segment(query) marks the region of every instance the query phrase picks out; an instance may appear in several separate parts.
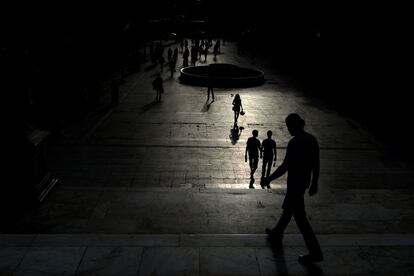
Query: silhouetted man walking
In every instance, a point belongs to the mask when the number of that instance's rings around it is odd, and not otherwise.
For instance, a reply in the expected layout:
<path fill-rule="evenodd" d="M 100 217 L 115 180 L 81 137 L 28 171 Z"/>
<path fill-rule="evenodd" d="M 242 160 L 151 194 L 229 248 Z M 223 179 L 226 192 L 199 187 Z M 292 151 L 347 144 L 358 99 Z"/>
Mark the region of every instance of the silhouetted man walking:
<path fill-rule="evenodd" d="M 266 184 L 288 172 L 287 185 L 287 192 L 283 204 L 283 213 L 274 229 L 266 229 L 266 232 L 269 236 L 270 240 L 280 245 L 283 238 L 283 234 L 293 215 L 298 226 L 304 238 L 307 247 L 309 251 L 309 255 L 300 255 L 298 261 L 305 264 L 312 262 L 322 261 L 323 257 L 320 246 L 309 222 L 306 216 L 304 201 L 304 193 L 308 187 L 310 197 L 318 192 L 319 167 L 319 146 L 315 137 L 304 131 L 305 122 L 298 114 L 294 113 L 288 115 L 285 121 L 288 129 L 293 138 L 289 141 L 284 161 L 273 174 L 263 180 L 263 183 Z"/>
<path fill-rule="evenodd" d="M 161 95 L 164 91 L 163 86 L 163 81 L 160 75 L 161 74 L 157 74 L 156 78 L 152 81 L 153 88 L 156 92 L 156 97 L 155 101 L 160 102 L 161 100 Z"/>
<path fill-rule="evenodd" d="M 183 55 L 183 67 L 188 67 L 188 63 L 189 53 L 188 47 L 186 45 Z"/>
<path fill-rule="evenodd" d="M 272 165 L 272 162 L 276 162 L 277 158 L 276 146 L 276 142 L 272 139 L 271 140 L 272 135 L 272 131 L 270 129 L 267 133 L 268 138 L 264 140 L 263 140 L 261 149 L 263 153 L 262 177 L 263 180 L 265 176 L 265 171 L 266 173 L 266 177 L 269 177 Z M 270 188 L 270 185 L 268 183 L 267 188 Z M 261 182 L 262 188 L 264 188 L 264 186 Z"/>
<path fill-rule="evenodd" d="M 254 174 L 258 166 L 259 153 L 260 151 L 260 159 L 262 156 L 262 152 L 261 154 L 260 147 L 261 147 L 260 142 L 257 138 L 258 134 L 258 130 L 253 130 L 252 132 L 253 136 L 249 138 L 248 139 L 246 147 L 245 156 L 245 162 L 247 162 L 247 153 L 249 156 L 249 164 L 251 172 L 250 173 L 250 182 L 249 187 L 250 189 L 254 189 L 253 182 L 254 184 Z"/>

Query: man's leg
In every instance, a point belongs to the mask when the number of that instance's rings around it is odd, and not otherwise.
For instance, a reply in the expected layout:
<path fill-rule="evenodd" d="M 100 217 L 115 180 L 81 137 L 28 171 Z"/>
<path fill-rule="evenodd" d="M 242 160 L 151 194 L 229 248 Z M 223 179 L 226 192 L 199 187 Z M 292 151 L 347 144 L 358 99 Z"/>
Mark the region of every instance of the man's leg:
<path fill-rule="evenodd" d="M 253 186 L 254 180 L 253 175 L 252 171 L 253 173 L 253 166 L 252 162 L 253 162 L 252 158 L 249 157 L 249 161 L 250 175 L 250 179 L 249 188 L 254 188 Z"/>
<path fill-rule="evenodd" d="M 269 159 L 267 161 L 268 165 L 267 163 L 267 168 L 266 177 L 269 177 L 270 175 L 271 168 L 272 166 L 273 158 Z"/>
<path fill-rule="evenodd" d="M 283 234 L 292 217 L 292 213 L 291 210 L 283 210 L 283 212 L 278 222 L 272 231 L 272 234 L 281 239 L 283 238 Z"/>
<path fill-rule="evenodd" d="M 265 175 L 267 161 L 269 160 L 263 158 L 262 171 L 261 179 L 262 178 L 263 179 Z"/>
<path fill-rule="evenodd" d="M 302 211 L 298 211 L 293 214 L 296 222 L 302 234 L 305 241 L 305 243 L 309 251 L 309 255 L 322 259 L 322 252 L 319 243 L 307 218 L 306 219 L 306 214 L 304 210 Z"/>
<path fill-rule="evenodd" d="M 279 247 L 279 248 L 283 246 L 282 244 L 283 234 L 292 217 L 292 211 L 288 209 L 284 209 L 282 215 L 276 225 L 273 229 L 266 228 L 265 231 L 269 238 L 271 243 L 272 243 L 272 246 Z"/>
<path fill-rule="evenodd" d="M 254 175 L 255 172 L 257 168 L 257 158 L 250 158 L 249 156 L 249 161 L 250 171 L 251 169 L 250 174 L 250 181 L 249 188 L 254 188 L 253 183 L 255 182 Z"/>
<path fill-rule="evenodd" d="M 253 158 L 253 163 L 252 174 L 252 178 L 254 174 L 257 169 L 258 165 L 258 157 L 254 157 L 256 158 Z"/>
<path fill-rule="evenodd" d="M 295 205 L 295 195 L 290 194 L 292 193 L 287 192 L 282 205 L 283 211 L 282 215 L 279 220 L 275 227 L 272 230 L 266 229 L 266 232 L 271 235 L 275 237 L 277 237 L 281 239 L 283 237 L 283 233 L 285 229 L 289 223 L 292 217 L 293 212 Z"/>

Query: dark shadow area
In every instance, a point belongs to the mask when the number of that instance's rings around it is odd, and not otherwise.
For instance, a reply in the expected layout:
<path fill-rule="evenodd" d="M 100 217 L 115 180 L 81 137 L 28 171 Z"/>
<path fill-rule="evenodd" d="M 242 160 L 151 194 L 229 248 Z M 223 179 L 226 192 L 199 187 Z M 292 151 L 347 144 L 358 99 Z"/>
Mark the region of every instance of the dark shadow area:
<path fill-rule="evenodd" d="M 157 66 L 157 64 L 151 64 L 147 66 L 146 66 L 144 70 L 146 72 L 150 71 L 156 68 Z"/>
<path fill-rule="evenodd" d="M 307 271 L 308 275 L 313 276 L 324 276 L 326 275 L 323 271 L 317 264 L 312 263 L 305 266 Z"/>
<path fill-rule="evenodd" d="M 318 98 L 342 114 L 355 120 L 368 129 L 385 144 L 395 149 L 399 150 L 400 154 L 412 159 L 413 148 L 411 144 L 412 135 L 394 135 L 411 122 L 409 92 L 413 86 L 410 76 L 413 70 L 407 64 L 412 62 L 412 43 L 406 34 L 413 32 L 412 19 L 408 13 L 408 6 L 387 1 L 379 3 L 358 3 L 354 1 L 329 3 L 322 1 L 311 1 L 300 3 L 293 3 L 277 1 L 272 9 L 267 2 L 260 7 L 243 7 L 234 18 L 250 15 L 252 9 L 261 9 L 262 18 L 252 18 L 246 25 L 246 31 L 241 31 L 238 40 L 241 54 L 245 56 L 257 54 L 268 56 L 274 68 L 282 74 L 291 76 L 298 86 L 310 97 Z"/>
<path fill-rule="evenodd" d="M 278 275 L 290 275 L 288 269 L 285 257 L 285 253 L 283 245 L 280 243 L 273 242 L 273 241 L 268 239 L 268 243 L 272 251 L 273 255 L 273 260 L 276 268 L 277 274 Z M 307 274 L 307 275 L 312 276 L 325 276 L 325 274 L 321 268 L 316 264 L 315 263 L 311 263 L 303 266 L 306 268 Z"/>

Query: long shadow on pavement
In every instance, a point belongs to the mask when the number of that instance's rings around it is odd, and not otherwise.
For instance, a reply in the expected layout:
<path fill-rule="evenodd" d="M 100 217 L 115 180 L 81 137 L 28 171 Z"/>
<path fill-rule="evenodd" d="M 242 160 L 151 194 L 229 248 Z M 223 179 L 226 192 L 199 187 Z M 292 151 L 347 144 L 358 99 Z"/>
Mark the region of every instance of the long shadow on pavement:
<path fill-rule="evenodd" d="M 153 108 L 161 103 L 162 102 L 156 101 L 154 101 L 145 105 L 141 108 L 141 114 L 142 114 Z"/>
<path fill-rule="evenodd" d="M 271 247 L 272 252 L 273 254 L 274 262 L 276 267 L 277 275 L 289 275 L 288 269 L 286 263 L 285 255 L 283 245 L 281 244 L 276 244 L 269 240 L 268 241 L 268 242 Z M 306 268 L 307 274 L 307 275 L 314 276 L 325 276 L 325 275 L 321 268 L 317 265 L 313 263 L 309 264 L 303 266 Z"/>
<path fill-rule="evenodd" d="M 201 112 L 208 112 L 209 109 L 211 105 L 214 101 L 214 99 L 212 102 L 208 103 L 208 100 L 207 100 L 204 105 L 202 109 L 201 108 Z"/>

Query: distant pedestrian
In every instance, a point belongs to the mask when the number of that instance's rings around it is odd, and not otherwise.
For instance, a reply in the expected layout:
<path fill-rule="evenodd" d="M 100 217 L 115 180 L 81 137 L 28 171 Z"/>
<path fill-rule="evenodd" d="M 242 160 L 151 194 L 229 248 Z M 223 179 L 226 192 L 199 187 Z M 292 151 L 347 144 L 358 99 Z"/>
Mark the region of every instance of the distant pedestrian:
<path fill-rule="evenodd" d="M 163 56 L 162 54 L 159 59 L 160 67 L 160 71 L 163 72 L 163 68 L 165 61 L 164 57 Z"/>
<path fill-rule="evenodd" d="M 261 155 L 260 146 L 261 148 L 260 141 L 257 139 L 258 135 L 258 131 L 253 129 L 252 133 L 252 137 L 248 138 L 245 153 L 245 162 L 247 162 L 248 157 L 249 159 L 250 173 L 250 182 L 249 187 L 250 189 L 254 189 L 254 188 L 253 184 L 255 180 L 254 178 L 254 174 L 257 169 L 258 165 L 259 154 L 260 152 L 260 158 L 262 158 L 262 153 Z"/>
<path fill-rule="evenodd" d="M 164 91 L 163 85 L 163 81 L 160 75 L 161 74 L 157 74 L 157 77 L 152 81 L 153 88 L 156 92 L 156 96 L 155 100 L 156 102 L 160 102 L 161 100 L 161 95 Z"/>
<path fill-rule="evenodd" d="M 176 47 L 173 53 L 173 59 L 172 57 L 173 61 L 173 71 L 176 72 L 176 66 L 178 58 L 178 48 Z"/>
<path fill-rule="evenodd" d="M 175 64 L 176 64 L 178 57 L 178 48 L 176 47 L 173 52 L 173 57 L 172 57 Z"/>
<path fill-rule="evenodd" d="M 197 50 L 195 45 L 194 44 L 191 48 L 191 62 L 192 66 L 195 66 L 196 65 L 197 55 Z"/>
<path fill-rule="evenodd" d="M 182 38 L 181 38 L 180 42 L 180 46 L 181 52 L 182 54 L 184 47 L 184 42 Z"/>
<path fill-rule="evenodd" d="M 185 49 L 183 55 L 183 67 L 188 67 L 188 63 L 189 53 L 188 47 L 185 47 Z"/>
<path fill-rule="evenodd" d="M 208 48 L 209 47 L 205 47 L 204 51 L 204 55 L 205 59 L 204 62 L 207 62 Z"/>
<path fill-rule="evenodd" d="M 175 71 L 175 62 L 174 58 L 172 58 L 169 63 L 170 73 L 170 77 L 173 78 L 173 75 Z"/>
<path fill-rule="evenodd" d="M 171 62 L 171 60 L 173 52 L 171 48 L 169 48 L 167 54 L 168 63 L 169 62 Z"/>
<path fill-rule="evenodd" d="M 217 60 L 217 55 L 219 51 L 218 50 L 218 45 L 217 42 L 214 46 L 214 51 L 213 49 L 214 56 L 214 60 Z"/>

